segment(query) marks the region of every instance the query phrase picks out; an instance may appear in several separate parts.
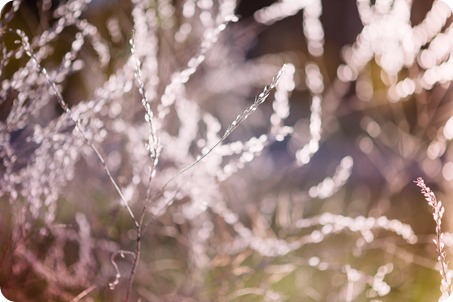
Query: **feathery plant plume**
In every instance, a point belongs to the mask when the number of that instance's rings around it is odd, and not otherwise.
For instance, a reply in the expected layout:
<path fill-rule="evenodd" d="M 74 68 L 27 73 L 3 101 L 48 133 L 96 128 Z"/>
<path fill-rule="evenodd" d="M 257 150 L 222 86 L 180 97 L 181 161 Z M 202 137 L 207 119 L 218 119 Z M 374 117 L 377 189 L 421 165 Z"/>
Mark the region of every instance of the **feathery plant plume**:
<path fill-rule="evenodd" d="M 446 298 L 450 296 L 452 292 L 451 285 L 451 278 L 446 260 L 445 244 L 443 239 L 442 226 L 442 218 L 444 214 L 445 209 L 441 201 L 437 199 L 434 193 L 425 183 L 423 178 L 419 177 L 414 181 L 417 186 L 421 188 L 421 192 L 424 196 L 429 205 L 433 210 L 433 218 L 436 224 L 436 239 L 433 239 L 434 244 L 436 245 L 436 249 L 438 256 L 438 262 L 440 266 L 439 272 L 442 278 L 440 289 L 442 293 L 442 298 Z"/>
<path fill-rule="evenodd" d="M 63 98 L 62 94 L 57 87 L 55 81 L 50 78 L 49 74 L 46 69 L 40 63 L 29 42 L 28 38 L 24 32 L 20 30 L 16 30 L 16 34 L 20 37 L 22 45 L 26 54 L 30 57 L 36 66 L 37 70 L 43 74 L 49 86 L 51 87 L 57 98 L 58 103 L 64 111 L 75 126 L 78 131 L 82 136 L 86 144 L 90 146 L 95 153 L 97 157 L 100 161 L 110 181 L 121 198 L 121 200 L 129 213 L 129 214 L 136 224 L 137 220 L 131 208 L 122 191 L 117 183 L 114 178 L 103 156 L 99 150 L 94 144 L 88 137 L 84 129 L 82 128 L 80 120 L 76 117 L 74 117 L 72 112 L 68 105 Z M 81 43 L 73 43 L 81 46 L 83 42 Z"/>

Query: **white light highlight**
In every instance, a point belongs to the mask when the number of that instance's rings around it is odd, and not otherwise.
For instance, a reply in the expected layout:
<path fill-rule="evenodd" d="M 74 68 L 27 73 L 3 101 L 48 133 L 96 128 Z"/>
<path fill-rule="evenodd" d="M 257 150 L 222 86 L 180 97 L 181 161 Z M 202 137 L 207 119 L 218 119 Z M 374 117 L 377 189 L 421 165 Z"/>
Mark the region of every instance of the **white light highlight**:
<path fill-rule="evenodd" d="M 439 1 L 443 2 L 448 5 L 451 10 L 453 11 L 453 0 L 441 0 Z"/>
<path fill-rule="evenodd" d="M 449 162 L 445 164 L 445 165 L 442 169 L 442 175 L 446 181 L 452 181 L 453 179 L 453 162 Z"/>
<path fill-rule="evenodd" d="M 3 295 L 1 291 L 1 288 L 0 290 L 0 302 L 13 302 L 10 300 L 6 299 Z"/>
<path fill-rule="evenodd" d="M 11 0 L 0 0 L 0 13 L 1 11 L 8 2 L 11 2 Z"/>
<path fill-rule="evenodd" d="M 450 117 L 446 124 L 445 124 L 443 132 L 444 137 L 448 140 L 449 140 L 453 139 L 453 117 Z"/>

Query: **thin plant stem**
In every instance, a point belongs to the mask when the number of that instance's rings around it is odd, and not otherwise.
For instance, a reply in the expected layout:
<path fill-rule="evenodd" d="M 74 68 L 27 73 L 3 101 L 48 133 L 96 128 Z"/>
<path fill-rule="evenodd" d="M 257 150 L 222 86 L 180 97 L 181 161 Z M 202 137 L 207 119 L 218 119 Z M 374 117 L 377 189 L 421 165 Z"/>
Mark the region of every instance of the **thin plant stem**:
<path fill-rule="evenodd" d="M 440 270 L 439 271 L 442 278 L 441 284 L 440 288 L 443 295 L 450 296 L 451 292 L 451 283 L 450 279 L 448 275 L 448 267 L 446 261 L 446 253 L 444 250 L 445 244 L 443 240 L 443 235 L 441 227 L 442 219 L 445 209 L 441 201 L 437 199 L 434 193 L 424 182 L 423 178 L 419 177 L 415 182 L 417 186 L 421 188 L 421 192 L 424 196 L 429 205 L 433 210 L 433 218 L 436 224 L 436 237 L 433 241 L 436 246 L 436 250 L 438 254 L 438 262 L 440 266 Z"/>

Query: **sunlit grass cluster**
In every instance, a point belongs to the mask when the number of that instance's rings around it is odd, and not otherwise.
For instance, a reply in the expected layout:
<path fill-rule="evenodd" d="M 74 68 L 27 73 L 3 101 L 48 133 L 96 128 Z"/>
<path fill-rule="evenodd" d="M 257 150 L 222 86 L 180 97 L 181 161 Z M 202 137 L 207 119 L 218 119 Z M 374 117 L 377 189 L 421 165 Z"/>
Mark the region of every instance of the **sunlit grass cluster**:
<path fill-rule="evenodd" d="M 256 6 L 250 16 L 243 12 L 253 2 L 228 0 L 37 1 L 33 4 L 14 0 L 1 12 L 0 33 L 0 287 L 7 298 L 14 301 L 430 301 L 447 299 L 451 293 L 451 272 L 448 266 L 449 249 L 453 244 L 450 221 L 453 172 L 453 104 L 450 84 L 453 79 L 451 8 L 441 0 L 429 3 L 401 0 L 355 1 L 344 20 L 357 20 L 354 28 L 340 26 L 327 17 L 336 4 L 319 1 L 282 0 Z M 337 46 L 331 34 L 332 26 L 337 33 L 356 30 L 351 41 Z"/>

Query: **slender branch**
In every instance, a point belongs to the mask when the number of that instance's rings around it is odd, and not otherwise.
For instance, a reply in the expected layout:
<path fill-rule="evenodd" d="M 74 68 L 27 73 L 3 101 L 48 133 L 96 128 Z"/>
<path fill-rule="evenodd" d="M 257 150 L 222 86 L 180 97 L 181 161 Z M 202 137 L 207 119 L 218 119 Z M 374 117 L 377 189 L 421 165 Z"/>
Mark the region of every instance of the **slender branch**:
<path fill-rule="evenodd" d="M 91 292 L 97 288 L 97 285 L 91 285 L 91 286 L 83 291 L 78 295 L 71 300 L 70 302 L 77 302 L 84 298 L 86 296 Z"/>
<path fill-rule="evenodd" d="M 277 86 L 280 79 L 285 70 L 286 65 L 283 65 L 277 74 L 272 80 L 269 86 L 264 87 L 263 91 L 256 97 L 254 103 L 241 114 L 237 116 L 235 120 L 231 123 L 223 135 L 222 138 L 206 151 L 201 154 L 195 161 L 188 166 L 179 171 L 179 172 L 168 180 L 154 196 L 153 200 L 157 198 L 166 188 L 170 183 L 183 174 L 192 168 L 200 162 L 212 152 L 216 148 L 228 138 L 234 130 L 254 112 L 267 98 L 272 90 Z"/>
<path fill-rule="evenodd" d="M 143 222 L 146 212 L 147 207 L 146 203 L 145 203 L 142 209 L 139 222 L 136 228 L 137 237 L 136 242 L 136 248 L 134 260 L 132 266 L 131 272 L 129 278 L 127 287 L 126 294 L 124 301 L 127 302 L 130 300 L 130 297 L 135 276 L 137 270 L 141 255 L 141 244 L 142 228 Z"/>
<path fill-rule="evenodd" d="M 151 194 L 151 183 L 153 176 L 152 169 L 149 176 L 147 192 L 145 201 L 143 205 L 138 223 L 136 226 L 137 239 L 136 240 L 136 248 L 135 255 L 131 271 L 128 282 L 125 299 L 125 302 L 129 301 L 132 290 L 133 283 L 140 259 L 141 255 L 141 240 L 142 234 L 143 224 L 147 211 L 148 202 Z"/>
<path fill-rule="evenodd" d="M 135 62 L 135 77 L 138 84 L 142 104 L 146 112 L 145 120 L 146 120 L 149 126 L 149 136 L 147 148 L 150 154 L 151 161 L 150 170 L 147 188 L 146 198 L 141 211 L 139 221 L 135 224 L 137 237 L 134 258 L 131 271 L 128 282 L 125 299 L 125 302 L 129 302 L 133 284 L 140 259 L 141 253 L 141 244 L 142 228 L 150 198 L 151 192 L 151 183 L 156 171 L 156 167 L 158 163 L 161 147 L 160 142 L 154 122 L 154 115 L 151 108 L 150 103 L 146 95 L 146 92 L 142 78 L 139 58 L 136 57 L 134 38 L 131 38 L 130 43 L 132 56 Z"/>

